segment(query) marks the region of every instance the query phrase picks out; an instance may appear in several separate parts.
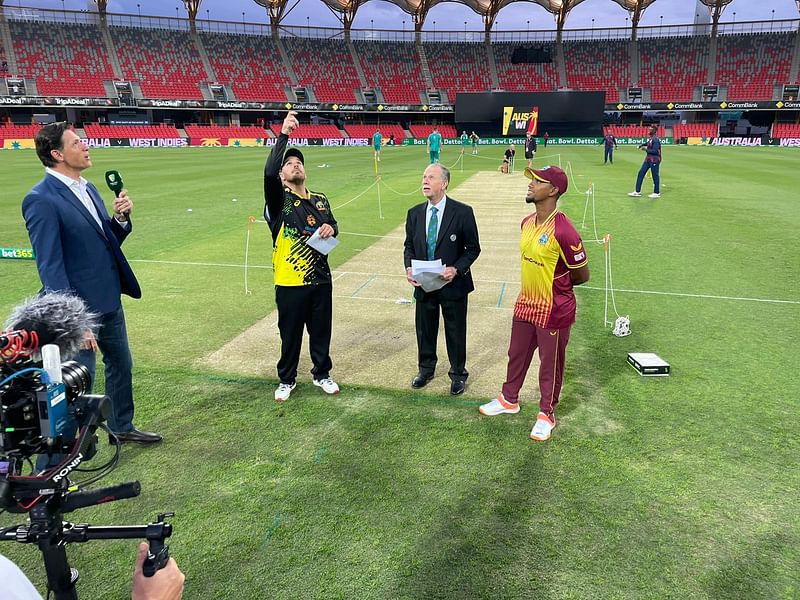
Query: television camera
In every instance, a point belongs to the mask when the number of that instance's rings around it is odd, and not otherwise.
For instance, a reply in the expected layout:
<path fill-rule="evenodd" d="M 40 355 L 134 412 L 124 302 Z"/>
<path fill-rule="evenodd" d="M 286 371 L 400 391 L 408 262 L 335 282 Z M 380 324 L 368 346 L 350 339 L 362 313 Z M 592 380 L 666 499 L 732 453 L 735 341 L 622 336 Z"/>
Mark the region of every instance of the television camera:
<path fill-rule="evenodd" d="M 95 327 L 95 316 L 87 310 L 81 299 L 71 295 L 50 293 L 38 297 L 17 308 L 9 319 L 6 331 L 0 332 L 0 512 L 28 513 L 28 522 L 0 529 L 0 540 L 36 544 L 43 555 L 49 590 L 54 592 L 56 600 L 76 600 L 77 571 L 68 565 L 65 544 L 99 539 L 147 539 L 150 549 L 142 571 L 148 577 L 166 565 L 169 557 L 165 539 L 172 534 L 172 525 L 165 521 L 174 513 L 160 514 L 155 522 L 146 525 L 98 526 L 63 522 L 63 515 L 83 507 L 138 496 L 141 489 L 139 482 L 134 481 L 91 490 L 85 488 L 110 473 L 119 461 L 120 450 L 117 443 L 112 459 L 95 469 L 81 466 L 95 456 L 97 445 L 97 428 L 110 434 L 104 422 L 110 411 L 110 399 L 106 396 L 88 394 L 91 384 L 89 370 L 74 361 L 61 362 L 60 354 L 75 355 L 86 331 Z M 71 480 L 80 472 L 92 474 L 82 481 Z"/>

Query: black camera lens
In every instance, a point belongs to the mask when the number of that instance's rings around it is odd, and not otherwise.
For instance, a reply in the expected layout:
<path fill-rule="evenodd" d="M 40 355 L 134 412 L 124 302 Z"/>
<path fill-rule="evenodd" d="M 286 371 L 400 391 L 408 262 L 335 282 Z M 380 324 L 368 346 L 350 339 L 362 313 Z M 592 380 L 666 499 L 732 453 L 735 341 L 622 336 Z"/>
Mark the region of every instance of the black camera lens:
<path fill-rule="evenodd" d="M 63 381 L 66 391 L 67 397 L 72 400 L 87 393 L 90 388 L 91 382 L 90 374 L 87 368 L 75 361 L 67 361 L 61 364 Z"/>

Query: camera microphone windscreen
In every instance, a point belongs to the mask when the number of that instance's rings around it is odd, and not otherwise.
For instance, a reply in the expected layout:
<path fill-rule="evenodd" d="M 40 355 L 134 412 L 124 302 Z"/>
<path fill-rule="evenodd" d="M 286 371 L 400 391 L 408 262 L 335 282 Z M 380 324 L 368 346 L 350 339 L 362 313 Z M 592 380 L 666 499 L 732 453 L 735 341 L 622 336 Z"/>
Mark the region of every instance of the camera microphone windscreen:
<path fill-rule="evenodd" d="M 35 297 L 16 307 L 7 320 L 6 329 L 13 330 L 24 330 L 37 333 L 40 348 L 47 344 L 55 344 L 60 349 L 62 360 L 74 357 L 80 351 L 87 329 L 95 330 L 97 323 L 97 315 L 89 310 L 82 299 L 74 295 L 58 292 L 52 292 Z"/>

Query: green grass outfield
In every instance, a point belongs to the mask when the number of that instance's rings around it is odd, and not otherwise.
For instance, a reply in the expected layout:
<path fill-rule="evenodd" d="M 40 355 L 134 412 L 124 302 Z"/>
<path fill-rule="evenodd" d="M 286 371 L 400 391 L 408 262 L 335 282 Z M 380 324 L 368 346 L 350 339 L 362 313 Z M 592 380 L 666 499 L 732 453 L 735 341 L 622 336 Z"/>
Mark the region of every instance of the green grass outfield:
<path fill-rule="evenodd" d="M 562 210 L 580 223 L 589 182 L 595 183 L 597 233 L 612 232 L 613 277 L 619 313 L 631 315 L 633 336 L 617 339 L 603 325 L 603 246 L 589 243 L 592 281 L 576 290 L 580 313 L 572 334 L 558 427 L 551 441 L 539 445 L 526 437 L 537 409 L 530 401 L 516 417 L 481 418 L 476 407 L 485 398 L 417 395 L 411 389 L 345 388 L 332 399 L 303 382 L 284 406 L 273 402 L 274 369 L 257 379 L 206 372 L 193 364 L 275 309 L 270 269 L 250 270 L 250 295 L 244 295 L 243 270 L 247 216 L 261 214 L 264 149 L 94 150 L 89 178 L 101 185 L 104 170 L 119 169 L 135 203 L 135 230 L 124 248 L 145 291 L 143 300 L 125 302 L 134 359 L 138 425 L 165 434 L 164 445 L 146 449 L 124 446 L 121 465 L 103 484 L 139 479 L 142 496 L 70 514 L 71 520 L 96 524 L 144 523 L 166 510 L 176 510 L 171 550 L 187 576 L 186 599 L 324 598 L 743 598 L 800 598 L 800 469 L 800 393 L 796 352 L 800 334 L 797 252 L 800 215 L 797 149 L 665 147 L 662 199 L 628 198 L 643 154 L 631 146 L 617 149 L 614 165 L 602 165 L 602 147 L 549 147 L 571 165 L 576 185 L 562 201 Z M 81 570 L 80 598 L 117 599 L 128 597 L 135 541 L 97 541 L 68 548 L 70 562 Z M 327 192 L 334 208 L 349 201 L 375 181 L 370 149 L 308 148 L 309 187 Z M 33 151 L 0 152 L 0 247 L 28 247 L 19 202 L 42 173 Z M 400 196 L 381 190 L 381 221 L 375 188 L 334 212 L 343 231 L 381 235 L 395 228 L 421 196 Z M 425 148 L 385 148 L 381 165 L 383 180 L 400 193 L 417 188 L 426 160 Z M 0 316 L 39 288 L 32 261 L 0 261 Z M 673 365 L 669 378 L 641 378 L 624 362 L 628 351 L 655 351 Z M 42 590 L 43 570 L 37 548 L 6 542 L 0 551 L 19 563 Z M 451 190 L 480 169 L 496 170 L 503 149 L 481 148 L 481 159 L 466 155 L 463 170 L 454 169 Z M 258 223 L 251 238 L 250 265 L 270 265 L 270 238 Z M 371 238 L 345 235 L 331 260 L 334 268 L 361 251 Z M 454 163 L 459 149 L 445 146 L 443 163 Z M 395 254 L 385 258 L 403 269 L 400 243 Z M 21 521 L 20 515 L 1 515 L 0 526 Z"/>

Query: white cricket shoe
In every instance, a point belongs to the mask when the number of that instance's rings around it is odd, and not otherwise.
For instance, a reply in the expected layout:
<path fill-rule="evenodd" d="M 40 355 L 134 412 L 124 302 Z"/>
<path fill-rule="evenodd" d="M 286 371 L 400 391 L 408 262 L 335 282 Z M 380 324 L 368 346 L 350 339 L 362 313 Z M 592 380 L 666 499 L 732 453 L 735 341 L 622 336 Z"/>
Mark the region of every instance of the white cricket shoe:
<path fill-rule="evenodd" d="M 274 397 L 277 402 L 283 402 L 289 398 L 292 391 L 296 387 L 296 383 L 288 384 L 284 383 L 280 383 L 278 387 L 275 391 Z"/>
<path fill-rule="evenodd" d="M 339 386 L 330 378 L 327 378 L 319 380 L 315 379 L 313 381 L 314 385 L 321 388 L 325 393 L 333 395 L 340 392 Z"/>
<path fill-rule="evenodd" d="M 530 438 L 539 441 L 545 441 L 549 439 L 552 431 L 556 424 L 554 417 L 548 417 L 544 412 L 539 412 L 537 416 L 537 420 L 530 434 Z"/>
<path fill-rule="evenodd" d="M 519 403 L 512 403 L 506 401 L 502 393 L 500 393 L 497 398 L 494 399 L 488 403 L 484 404 L 479 407 L 479 412 L 486 416 L 494 416 L 502 414 L 517 414 L 520 410 Z"/>
<path fill-rule="evenodd" d="M 650 198 L 660 198 L 661 196 L 661 194 L 659 193 L 652 193 L 647 196 Z"/>
<path fill-rule="evenodd" d="M 633 197 L 640 197 L 642 193 L 638 192 L 634 192 L 636 191 L 628 193 L 628 196 Z"/>

